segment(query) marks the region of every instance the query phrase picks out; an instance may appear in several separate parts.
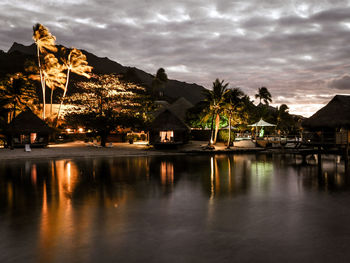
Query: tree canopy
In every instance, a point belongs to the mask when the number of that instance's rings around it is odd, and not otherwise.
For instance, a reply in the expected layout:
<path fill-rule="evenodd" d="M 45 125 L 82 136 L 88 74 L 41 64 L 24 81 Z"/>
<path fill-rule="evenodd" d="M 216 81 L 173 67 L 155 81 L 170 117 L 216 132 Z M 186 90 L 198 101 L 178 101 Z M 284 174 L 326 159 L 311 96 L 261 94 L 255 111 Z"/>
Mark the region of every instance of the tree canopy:
<path fill-rule="evenodd" d="M 78 83 L 79 92 L 67 97 L 67 102 L 75 106 L 71 109 L 65 117 L 68 124 L 75 126 L 80 125 L 97 132 L 101 137 L 101 143 L 104 147 L 107 135 L 118 127 L 141 128 L 146 124 L 150 115 L 146 114 L 151 110 L 153 105 L 149 97 L 146 95 L 145 88 L 134 84 L 122 81 L 120 76 L 113 74 L 107 75 L 93 75 L 89 81 L 83 81 Z"/>

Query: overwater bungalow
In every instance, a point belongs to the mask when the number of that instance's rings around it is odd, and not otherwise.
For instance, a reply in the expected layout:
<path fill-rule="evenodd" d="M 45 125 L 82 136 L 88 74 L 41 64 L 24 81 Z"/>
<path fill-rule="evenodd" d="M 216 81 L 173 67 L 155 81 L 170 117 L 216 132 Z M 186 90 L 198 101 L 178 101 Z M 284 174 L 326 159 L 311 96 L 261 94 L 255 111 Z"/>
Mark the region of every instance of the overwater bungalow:
<path fill-rule="evenodd" d="M 309 118 L 305 120 L 302 124 L 303 128 L 307 130 L 311 136 L 307 139 L 312 143 L 317 143 L 333 145 L 343 145 L 347 144 L 350 140 L 350 96 L 342 95 L 336 95 L 327 105 L 322 108 Z"/>
<path fill-rule="evenodd" d="M 190 129 L 185 122 L 186 114 L 187 110 L 194 106 L 183 97 L 182 97 L 169 106 L 164 107 L 158 110 L 155 114 L 155 119 L 151 124 L 149 128 L 149 143 L 155 146 L 174 145 L 179 145 L 187 143 L 189 139 Z"/>
<path fill-rule="evenodd" d="M 32 147 L 43 147 L 47 145 L 49 141 L 49 136 L 52 130 L 47 124 L 30 110 L 28 109 L 20 114 L 9 123 L 5 130 L 6 137 L 9 145 L 15 147 L 24 147 L 24 145 L 28 144 Z"/>

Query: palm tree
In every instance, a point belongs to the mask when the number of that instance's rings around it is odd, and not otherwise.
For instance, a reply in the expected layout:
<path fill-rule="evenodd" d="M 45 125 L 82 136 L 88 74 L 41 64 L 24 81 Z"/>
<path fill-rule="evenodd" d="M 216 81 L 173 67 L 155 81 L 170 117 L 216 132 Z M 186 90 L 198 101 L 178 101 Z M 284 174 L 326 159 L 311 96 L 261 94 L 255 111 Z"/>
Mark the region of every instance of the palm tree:
<path fill-rule="evenodd" d="M 42 89 L 43 101 L 43 119 L 45 119 L 45 104 L 46 106 L 45 99 L 45 77 L 44 77 L 40 54 L 45 53 L 49 50 L 56 53 L 57 49 L 55 43 L 56 38 L 52 35 L 46 27 L 38 23 L 33 27 L 33 39 L 37 47 L 37 55 L 40 78 L 40 80 Z"/>
<path fill-rule="evenodd" d="M 230 149 L 231 143 L 231 121 L 235 115 L 238 116 L 238 108 L 240 104 L 241 100 L 241 99 L 244 95 L 243 91 L 239 88 L 233 88 L 235 89 L 230 89 L 226 95 L 226 99 L 224 107 L 224 112 L 228 117 L 228 124 L 229 128 L 228 139 L 227 148 Z"/>
<path fill-rule="evenodd" d="M 229 83 L 224 84 L 224 80 L 220 81 L 221 80 L 217 79 L 213 83 L 213 89 L 211 90 L 205 90 L 204 92 L 205 100 L 208 104 L 210 108 L 210 112 L 212 115 L 211 131 L 211 135 L 209 143 L 211 146 L 211 142 L 216 143 L 217 135 L 219 127 L 220 121 L 220 114 L 223 109 L 223 105 L 225 104 L 225 97 L 228 92 L 227 88 Z M 214 117 L 215 119 L 215 134 L 213 139 L 213 129 Z"/>
<path fill-rule="evenodd" d="M 63 104 L 63 102 L 67 92 L 70 74 L 70 72 L 73 72 L 79 75 L 83 76 L 87 78 L 90 78 L 89 72 L 91 72 L 92 68 L 90 65 L 89 67 L 86 57 L 80 50 L 73 48 L 69 53 L 67 58 L 63 58 L 63 63 L 67 71 L 66 75 L 66 79 L 65 83 L 64 90 L 61 100 L 57 116 L 57 120 L 59 119 L 61 108 Z M 65 53 L 66 51 L 65 49 L 61 50 Z"/>
<path fill-rule="evenodd" d="M 64 72 L 64 67 L 60 64 L 59 63 L 57 58 L 52 54 L 47 54 L 44 59 L 43 75 L 44 75 L 45 82 L 48 88 L 51 89 L 50 102 L 50 114 L 51 120 L 53 117 L 53 112 L 52 108 L 53 104 L 53 93 L 56 88 L 60 88 L 64 90 L 65 86 L 64 85 L 66 79 L 66 75 Z"/>
<path fill-rule="evenodd" d="M 271 103 L 272 101 L 272 97 L 270 93 L 266 87 L 262 87 L 258 89 L 258 93 L 256 95 L 255 93 L 255 98 L 259 98 L 259 105 L 261 102 L 262 99 L 266 105 L 268 105 L 270 101 Z"/>

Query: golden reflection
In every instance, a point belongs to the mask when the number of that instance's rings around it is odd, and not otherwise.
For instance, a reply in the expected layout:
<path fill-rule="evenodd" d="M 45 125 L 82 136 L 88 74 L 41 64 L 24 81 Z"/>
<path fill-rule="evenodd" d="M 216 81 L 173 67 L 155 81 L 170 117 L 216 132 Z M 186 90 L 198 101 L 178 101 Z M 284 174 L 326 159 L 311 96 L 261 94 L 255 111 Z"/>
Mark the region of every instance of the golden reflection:
<path fill-rule="evenodd" d="M 37 184 L 37 169 L 36 164 L 33 164 L 31 167 L 31 180 L 33 185 L 36 186 Z"/>
<path fill-rule="evenodd" d="M 215 177 L 215 193 L 219 193 L 220 191 L 220 175 L 218 165 L 218 161 L 216 157 L 214 159 L 214 169 L 215 173 L 213 174 L 215 174 L 214 179 Z"/>
<path fill-rule="evenodd" d="M 64 239 L 70 240 L 74 233 L 73 211 L 71 197 L 72 192 L 77 182 L 78 170 L 75 164 L 73 164 L 69 161 L 54 161 L 52 168 L 52 176 L 50 182 L 44 180 L 42 203 L 42 212 L 40 228 L 40 248 L 41 254 L 40 262 L 48 262 L 52 261 L 51 256 L 55 254 L 56 244 Z M 47 191 L 50 186 L 51 195 L 51 199 L 48 203 Z M 57 192 L 58 196 L 53 194 Z"/>
<path fill-rule="evenodd" d="M 174 182 L 174 167 L 172 162 L 161 162 L 160 167 L 160 171 L 161 183 L 162 185 L 171 184 L 171 186 Z"/>
<path fill-rule="evenodd" d="M 11 208 L 13 205 L 14 198 L 13 191 L 13 187 L 11 183 L 7 183 L 7 194 L 8 206 Z"/>
<path fill-rule="evenodd" d="M 210 180 L 211 184 L 210 193 L 210 199 L 213 199 L 214 197 L 214 157 L 211 157 L 211 169 Z"/>

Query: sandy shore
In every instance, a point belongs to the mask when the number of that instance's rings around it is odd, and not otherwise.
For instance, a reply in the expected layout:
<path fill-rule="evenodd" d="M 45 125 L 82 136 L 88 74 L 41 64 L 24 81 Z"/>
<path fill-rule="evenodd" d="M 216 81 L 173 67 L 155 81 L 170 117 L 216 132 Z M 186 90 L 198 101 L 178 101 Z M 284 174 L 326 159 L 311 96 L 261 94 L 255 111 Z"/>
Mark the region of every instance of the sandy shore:
<path fill-rule="evenodd" d="M 45 148 L 32 148 L 30 152 L 25 152 L 23 148 L 17 148 L 12 150 L 8 149 L 0 149 L 0 160 L 37 158 L 61 158 L 84 157 L 92 158 L 92 157 L 115 156 L 146 156 L 167 155 L 190 154 L 202 154 L 223 153 L 254 152 L 264 150 L 257 148 L 241 148 L 233 147 L 229 150 L 227 150 L 223 143 L 219 143 L 216 145 L 214 150 L 206 150 L 202 149 L 207 145 L 207 142 L 193 141 L 186 145 L 182 146 L 177 149 L 161 150 L 157 150 L 144 144 L 114 143 L 109 147 L 98 147 L 79 141 L 75 142 L 60 144 L 52 144 Z"/>

